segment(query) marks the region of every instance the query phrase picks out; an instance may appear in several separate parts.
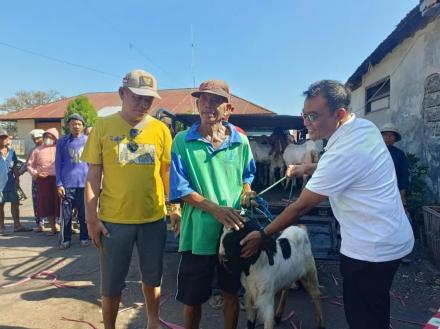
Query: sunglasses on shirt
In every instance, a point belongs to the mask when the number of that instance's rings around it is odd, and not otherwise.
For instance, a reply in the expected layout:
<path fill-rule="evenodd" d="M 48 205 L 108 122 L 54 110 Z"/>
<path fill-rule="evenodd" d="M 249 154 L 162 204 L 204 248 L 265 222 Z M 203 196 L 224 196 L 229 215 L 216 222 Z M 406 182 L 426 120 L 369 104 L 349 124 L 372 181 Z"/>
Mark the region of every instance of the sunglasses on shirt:
<path fill-rule="evenodd" d="M 128 150 L 133 153 L 134 153 L 138 150 L 139 146 L 134 140 L 140 133 L 139 129 L 135 128 L 131 128 L 129 132 L 129 141 L 127 145 Z"/>

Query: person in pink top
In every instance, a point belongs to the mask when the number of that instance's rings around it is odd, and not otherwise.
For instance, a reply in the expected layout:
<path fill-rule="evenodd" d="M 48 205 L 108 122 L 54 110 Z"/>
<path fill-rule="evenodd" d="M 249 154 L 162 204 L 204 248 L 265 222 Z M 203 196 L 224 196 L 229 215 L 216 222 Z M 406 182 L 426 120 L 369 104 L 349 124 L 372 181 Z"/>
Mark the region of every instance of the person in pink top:
<path fill-rule="evenodd" d="M 47 217 L 51 228 L 49 235 L 55 235 L 57 231 L 55 222 L 55 218 L 59 216 L 60 206 L 57 194 L 55 166 L 56 143 L 59 137 L 58 129 L 54 128 L 49 128 L 43 135 L 43 144 L 37 147 L 32 153 L 27 164 L 27 169 L 31 176 L 36 179 L 36 187 L 38 196 L 36 209 L 38 217 Z"/>

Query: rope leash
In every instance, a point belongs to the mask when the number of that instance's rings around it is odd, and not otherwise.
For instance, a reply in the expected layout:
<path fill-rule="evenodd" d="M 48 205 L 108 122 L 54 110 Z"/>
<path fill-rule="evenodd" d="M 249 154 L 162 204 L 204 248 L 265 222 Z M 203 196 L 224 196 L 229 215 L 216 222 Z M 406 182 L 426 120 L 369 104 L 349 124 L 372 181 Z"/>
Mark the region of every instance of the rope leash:
<path fill-rule="evenodd" d="M 260 196 L 273 188 L 277 185 L 281 183 L 282 182 L 288 178 L 285 175 L 284 177 L 280 179 L 262 191 L 257 194 L 257 196 Z"/>
<path fill-rule="evenodd" d="M 49 270 L 51 268 L 59 264 L 64 261 L 65 261 L 65 257 L 57 261 L 49 266 L 48 269 L 40 271 L 28 276 L 25 278 L 16 282 L 14 282 L 7 284 L 1 285 L 0 288 L 6 288 L 19 285 L 26 282 L 41 276 L 51 277 L 53 279 L 50 283 L 59 288 L 63 286 L 64 289 L 64 285 L 60 283 L 59 282 L 53 272 Z"/>
<path fill-rule="evenodd" d="M 33 279 L 44 278 L 52 278 L 51 282 L 49 283 L 57 288 L 78 288 L 80 287 L 65 284 L 61 283 L 53 272 L 49 271 L 41 271 L 39 272 L 34 274 L 28 277 L 17 282 L 8 284 L 1 286 L 0 287 L 1 288 L 6 288 L 19 285 Z"/>
<path fill-rule="evenodd" d="M 95 329 L 100 329 L 91 323 L 87 321 L 81 320 L 72 319 L 64 317 L 62 317 L 61 320 L 73 322 L 82 323 L 86 324 L 92 328 Z"/>

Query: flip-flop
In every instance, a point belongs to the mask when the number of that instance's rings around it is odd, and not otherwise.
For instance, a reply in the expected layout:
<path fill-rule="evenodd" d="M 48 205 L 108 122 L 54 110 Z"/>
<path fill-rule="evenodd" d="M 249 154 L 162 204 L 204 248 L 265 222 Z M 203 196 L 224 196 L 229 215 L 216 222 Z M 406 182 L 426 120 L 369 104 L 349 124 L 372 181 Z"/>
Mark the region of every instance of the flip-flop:
<path fill-rule="evenodd" d="M 34 229 L 23 226 L 18 227 L 20 228 L 14 228 L 14 232 L 18 233 L 21 232 L 29 232 L 33 230 Z"/>
<path fill-rule="evenodd" d="M 50 231 L 46 233 L 46 236 L 54 236 L 59 232 L 57 231 Z"/>
<path fill-rule="evenodd" d="M 0 228 L 0 236 L 7 236 L 8 235 L 8 231 L 7 233 L 6 228 Z"/>

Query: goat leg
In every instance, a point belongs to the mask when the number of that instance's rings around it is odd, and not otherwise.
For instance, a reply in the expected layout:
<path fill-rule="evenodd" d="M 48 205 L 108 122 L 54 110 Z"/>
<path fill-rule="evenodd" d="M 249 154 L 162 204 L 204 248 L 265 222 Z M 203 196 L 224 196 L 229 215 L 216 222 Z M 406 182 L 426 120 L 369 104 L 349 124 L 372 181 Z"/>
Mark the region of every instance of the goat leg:
<path fill-rule="evenodd" d="M 252 301 L 252 298 L 248 292 L 245 292 L 245 306 L 247 321 L 247 329 L 255 329 L 257 312 L 256 311 L 255 306 Z"/>
<path fill-rule="evenodd" d="M 322 310 L 321 300 L 320 297 L 321 297 L 321 293 L 319 289 L 319 283 L 317 277 L 316 266 L 308 271 L 305 277 L 301 278 L 300 282 L 311 297 L 315 308 L 315 312 L 317 327 L 319 329 L 325 329 Z"/>
<path fill-rule="evenodd" d="M 273 329 L 274 327 L 274 295 L 272 294 L 265 294 L 260 296 L 259 300 L 257 302 L 257 307 L 258 313 L 261 317 L 264 323 L 264 329 Z"/>
<path fill-rule="evenodd" d="M 288 289 L 283 289 L 281 292 L 281 294 L 279 302 L 276 310 L 274 319 L 276 324 L 278 325 L 281 321 L 282 316 L 284 311 L 287 297 Z"/>

